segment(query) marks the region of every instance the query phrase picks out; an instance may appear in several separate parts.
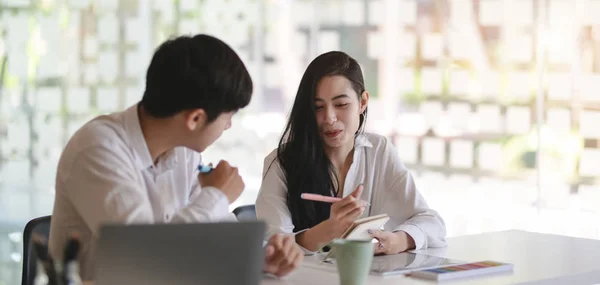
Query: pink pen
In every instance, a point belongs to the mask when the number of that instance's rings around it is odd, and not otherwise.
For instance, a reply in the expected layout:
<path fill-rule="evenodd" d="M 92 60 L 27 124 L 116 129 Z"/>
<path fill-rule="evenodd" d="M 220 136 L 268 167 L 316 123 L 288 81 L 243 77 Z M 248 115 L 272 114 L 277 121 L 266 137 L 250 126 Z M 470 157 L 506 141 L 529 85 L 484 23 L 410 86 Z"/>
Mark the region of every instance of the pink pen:
<path fill-rule="evenodd" d="M 301 199 L 315 201 L 325 202 L 330 203 L 334 203 L 339 201 L 342 200 L 341 198 L 325 196 L 316 194 L 304 193 L 301 194 Z M 367 202 L 366 206 L 370 206 L 369 202 L 368 204 Z"/>
<path fill-rule="evenodd" d="M 302 199 L 307 200 L 324 202 L 333 203 L 337 202 L 341 200 L 341 198 L 325 196 L 316 194 L 304 193 L 302 193 L 301 196 Z"/>

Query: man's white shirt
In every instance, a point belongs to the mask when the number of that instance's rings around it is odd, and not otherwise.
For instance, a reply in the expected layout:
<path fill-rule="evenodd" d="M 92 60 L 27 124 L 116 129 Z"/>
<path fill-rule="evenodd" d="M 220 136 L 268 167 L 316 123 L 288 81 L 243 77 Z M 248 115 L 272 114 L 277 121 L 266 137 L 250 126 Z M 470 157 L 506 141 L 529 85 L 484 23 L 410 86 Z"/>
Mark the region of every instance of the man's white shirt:
<path fill-rule="evenodd" d="M 95 250 L 99 227 L 104 223 L 138 224 L 231 221 L 235 220 L 235 216 L 229 212 L 229 200 L 220 190 L 213 187 L 199 187 L 196 168 L 202 160 L 200 154 L 184 147 L 176 148 L 166 153 L 154 164 L 141 129 L 136 105 L 122 112 L 101 116 L 89 122 L 76 132 L 67 145 L 63 152 L 58 165 L 56 180 L 56 193 L 49 241 L 50 252 L 55 259 L 62 259 L 62 252 L 69 233 L 76 232 L 81 236 L 82 246 L 80 254 L 82 279 L 87 280 L 94 280 Z"/>

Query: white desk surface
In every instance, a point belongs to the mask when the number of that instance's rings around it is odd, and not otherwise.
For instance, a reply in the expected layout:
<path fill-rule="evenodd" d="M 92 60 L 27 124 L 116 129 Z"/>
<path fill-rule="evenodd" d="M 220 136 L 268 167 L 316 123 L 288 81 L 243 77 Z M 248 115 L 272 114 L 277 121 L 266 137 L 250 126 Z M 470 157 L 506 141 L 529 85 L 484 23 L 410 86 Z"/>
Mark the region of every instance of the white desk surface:
<path fill-rule="evenodd" d="M 562 236 L 534 233 L 522 231 L 513 230 L 448 238 L 448 248 L 422 250 L 417 252 L 471 262 L 475 261 L 490 260 L 513 263 L 515 271 L 498 275 L 483 276 L 470 279 L 462 279 L 442 283 L 463 285 L 480 284 L 566 284 L 571 285 L 600 283 L 600 241 Z M 264 279 L 261 285 L 304 284 L 318 285 L 323 284 L 339 284 L 337 273 L 330 272 L 303 266 L 283 279 Z M 436 282 L 401 276 L 383 277 L 370 275 L 367 284 L 392 284 L 396 285 L 409 284 L 434 284 Z"/>
<path fill-rule="evenodd" d="M 471 262 L 475 261 L 490 260 L 512 263 L 515 267 L 513 272 L 445 282 L 439 284 L 465 285 L 482 284 L 492 285 L 503 284 L 525 284 L 529 285 L 548 284 L 557 285 L 600 284 L 600 241 L 562 236 L 513 230 L 507 231 L 448 238 L 448 247 L 444 248 L 423 250 L 417 252 Z M 290 275 L 282 279 L 276 279 L 264 278 L 260 285 L 304 285 L 339 284 L 337 273 L 302 266 Z M 403 276 L 383 277 L 370 275 L 367 284 L 387 285 L 420 284 L 436 284 L 435 282 Z M 86 282 L 85 285 L 93 285 L 93 282 Z"/>

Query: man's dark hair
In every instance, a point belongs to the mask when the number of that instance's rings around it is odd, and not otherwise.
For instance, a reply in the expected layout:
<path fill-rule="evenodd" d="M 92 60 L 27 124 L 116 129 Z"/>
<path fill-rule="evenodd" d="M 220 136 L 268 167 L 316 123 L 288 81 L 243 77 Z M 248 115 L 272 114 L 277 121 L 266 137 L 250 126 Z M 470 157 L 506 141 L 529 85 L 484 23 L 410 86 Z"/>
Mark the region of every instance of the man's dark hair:
<path fill-rule="evenodd" d="M 159 46 L 154 54 L 148 69 L 146 79 L 146 88 L 141 103 L 142 107 L 153 117 L 170 117 L 181 111 L 200 108 L 206 112 L 209 122 L 215 120 L 221 113 L 233 111 L 243 108 L 249 104 L 253 88 L 251 78 L 245 66 L 239 57 L 227 44 L 216 38 L 202 34 L 194 36 L 182 36 L 168 40 Z"/>

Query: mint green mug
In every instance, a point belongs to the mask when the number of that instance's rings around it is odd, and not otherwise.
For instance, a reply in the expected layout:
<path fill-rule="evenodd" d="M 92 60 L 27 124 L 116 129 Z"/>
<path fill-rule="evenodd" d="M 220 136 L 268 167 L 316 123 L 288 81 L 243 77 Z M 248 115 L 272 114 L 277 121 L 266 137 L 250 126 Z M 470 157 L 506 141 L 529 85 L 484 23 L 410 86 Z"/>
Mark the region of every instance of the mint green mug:
<path fill-rule="evenodd" d="M 366 284 L 367 277 L 371 268 L 374 252 L 374 247 L 371 241 L 336 239 L 331 242 L 331 246 L 334 253 L 339 275 L 340 277 L 341 285 L 362 285 Z"/>

